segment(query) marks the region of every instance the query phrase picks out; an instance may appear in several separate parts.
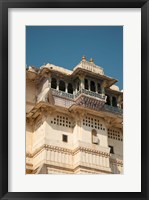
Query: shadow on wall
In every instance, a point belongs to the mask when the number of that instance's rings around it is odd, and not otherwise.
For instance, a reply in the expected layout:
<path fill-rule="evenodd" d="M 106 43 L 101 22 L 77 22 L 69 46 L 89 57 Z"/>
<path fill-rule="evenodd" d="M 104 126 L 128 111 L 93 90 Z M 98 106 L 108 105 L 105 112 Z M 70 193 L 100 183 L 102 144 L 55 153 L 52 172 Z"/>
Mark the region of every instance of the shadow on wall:
<path fill-rule="evenodd" d="M 112 163 L 110 163 L 110 166 L 113 174 L 121 174 L 121 172 L 118 168 L 118 166 Z"/>
<path fill-rule="evenodd" d="M 54 105 L 55 103 L 55 101 L 51 91 L 49 91 L 48 98 L 48 100 L 49 104 Z"/>

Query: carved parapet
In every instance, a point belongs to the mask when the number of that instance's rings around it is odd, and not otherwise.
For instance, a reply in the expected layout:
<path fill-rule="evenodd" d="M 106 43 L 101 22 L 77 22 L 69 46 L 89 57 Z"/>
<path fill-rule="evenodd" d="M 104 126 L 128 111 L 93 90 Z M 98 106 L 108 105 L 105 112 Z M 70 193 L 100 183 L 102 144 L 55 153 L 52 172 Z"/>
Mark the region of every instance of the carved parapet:
<path fill-rule="evenodd" d="M 84 69 L 89 71 L 94 72 L 94 73 L 103 75 L 104 73 L 103 69 L 99 66 L 95 65 L 93 62 L 89 62 L 84 60 L 82 61 L 72 70 L 75 71 L 80 68 L 80 69 Z"/>
<path fill-rule="evenodd" d="M 58 90 L 51 88 L 50 91 L 52 94 L 52 95 L 57 96 L 64 97 L 62 98 L 74 99 L 74 95 L 69 93 L 68 93 Z"/>
<path fill-rule="evenodd" d="M 85 94 L 92 97 L 96 98 L 102 101 L 106 102 L 106 96 L 98 93 L 94 92 L 84 89 L 80 90 L 75 96 L 76 99 L 80 94 Z"/>

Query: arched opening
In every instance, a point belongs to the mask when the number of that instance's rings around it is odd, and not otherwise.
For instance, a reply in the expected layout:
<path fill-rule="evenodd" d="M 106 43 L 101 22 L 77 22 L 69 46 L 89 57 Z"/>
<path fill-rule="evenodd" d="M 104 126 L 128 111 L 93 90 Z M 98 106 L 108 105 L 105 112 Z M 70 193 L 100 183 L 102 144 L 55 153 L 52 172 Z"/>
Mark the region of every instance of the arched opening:
<path fill-rule="evenodd" d="M 91 133 L 92 135 L 92 143 L 97 144 L 99 143 L 99 140 L 97 136 L 97 132 L 94 128 Z"/>
<path fill-rule="evenodd" d="M 95 137 L 97 136 L 97 132 L 94 128 L 92 131 L 92 136 L 96 136 Z"/>
<path fill-rule="evenodd" d="M 89 80 L 85 79 L 85 89 L 88 90 L 88 81 Z"/>
<path fill-rule="evenodd" d="M 91 91 L 95 92 L 95 82 L 93 81 L 90 82 L 90 87 Z"/>
<path fill-rule="evenodd" d="M 71 83 L 69 83 L 68 86 L 68 93 L 73 94 L 73 87 Z"/>
<path fill-rule="evenodd" d="M 106 94 L 107 97 L 106 102 L 107 105 L 110 105 L 110 99 L 109 95 Z"/>
<path fill-rule="evenodd" d="M 56 89 L 57 87 L 57 80 L 54 78 L 52 78 L 51 83 L 51 88 L 52 88 Z"/>
<path fill-rule="evenodd" d="M 109 145 L 111 155 L 112 154 L 114 154 L 114 147 Z"/>
<path fill-rule="evenodd" d="M 97 92 L 100 93 L 101 93 L 101 86 L 99 82 L 97 85 Z"/>
<path fill-rule="evenodd" d="M 64 91 L 65 93 L 65 82 L 61 80 L 60 79 L 59 85 L 59 89 L 60 91 Z"/>
<path fill-rule="evenodd" d="M 117 101 L 116 97 L 112 97 L 112 105 L 113 107 L 117 107 Z"/>

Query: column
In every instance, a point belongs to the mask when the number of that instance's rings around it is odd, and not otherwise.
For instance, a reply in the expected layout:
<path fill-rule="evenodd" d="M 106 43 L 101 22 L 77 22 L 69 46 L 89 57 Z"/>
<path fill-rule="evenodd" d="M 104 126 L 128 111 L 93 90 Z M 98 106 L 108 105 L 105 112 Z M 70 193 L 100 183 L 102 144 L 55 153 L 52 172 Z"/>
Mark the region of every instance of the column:
<path fill-rule="evenodd" d="M 77 94 L 77 82 L 75 85 L 75 94 Z"/>
<path fill-rule="evenodd" d="M 120 108 L 121 108 L 121 96 L 118 96 L 117 101 L 117 107 Z"/>
<path fill-rule="evenodd" d="M 56 90 L 59 90 L 59 80 L 57 80 L 57 85 Z"/>
<path fill-rule="evenodd" d="M 50 89 L 51 87 L 51 82 L 52 80 L 51 73 L 48 79 L 48 85 Z"/>
<path fill-rule="evenodd" d="M 90 92 L 90 80 L 88 78 L 88 89 Z"/>
<path fill-rule="evenodd" d="M 65 92 L 68 93 L 68 83 L 66 81 L 65 86 Z"/>
<path fill-rule="evenodd" d="M 81 84 L 81 90 L 84 89 L 84 77 L 85 76 L 81 75 L 79 77 Z"/>
<path fill-rule="evenodd" d="M 104 97 L 105 94 L 105 88 L 103 87 L 101 87 L 101 92 Z"/>
<path fill-rule="evenodd" d="M 98 84 L 99 83 L 95 82 L 95 92 L 98 93 Z"/>
<path fill-rule="evenodd" d="M 105 96 L 105 90 L 106 84 L 106 80 L 104 80 L 101 85 L 101 92 L 102 96 Z"/>

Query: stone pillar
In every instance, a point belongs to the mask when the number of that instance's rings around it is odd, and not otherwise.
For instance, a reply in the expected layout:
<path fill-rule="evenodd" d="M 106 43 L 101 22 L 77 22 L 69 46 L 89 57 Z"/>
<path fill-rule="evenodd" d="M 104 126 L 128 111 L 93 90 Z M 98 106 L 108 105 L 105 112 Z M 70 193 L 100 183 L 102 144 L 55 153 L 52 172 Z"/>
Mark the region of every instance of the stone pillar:
<path fill-rule="evenodd" d="M 105 93 L 106 81 L 104 80 L 101 85 L 101 92 L 102 96 L 105 96 Z"/>
<path fill-rule="evenodd" d="M 101 87 L 101 92 L 104 97 L 105 94 L 105 88 L 103 87 Z"/>
<path fill-rule="evenodd" d="M 52 80 L 51 73 L 48 78 L 48 83 L 50 89 L 51 87 L 51 82 Z"/>
<path fill-rule="evenodd" d="M 88 89 L 90 92 L 90 80 L 88 80 Z"/>
<path fill-rule="evenodd" d="M 121 100 L 122 102 L 121 96 L 118 96 L 117 101 L 117 107 L 120 108 L 121 108 Z"/>
<path fill-rule="evenodd" d="M 75 94 L 77 94 L 77 82 L 75 85 Z"/>
<path fill-rule="evenodd" d="M 65 86 L 65 92 L 68 93 L 68 83 L 66 81 Z"/>
<path fill-rule="evenodd" d="M 81 90 L 85 88 L 84 85 L 84 75 L 80 75 L 79 78 L 81 83 L 80 87 L 81 86 L 80 88 Z"/>
<path fill-rule="evenodd" d="M 56 90 L 59 90 L 59 80 L 57 80 L 57 86 Z"/>
<path fill-rule="evenodd" d="M 95 82 L 95 92 L 98 93 L 98 84 L 99 83 Z"/>

